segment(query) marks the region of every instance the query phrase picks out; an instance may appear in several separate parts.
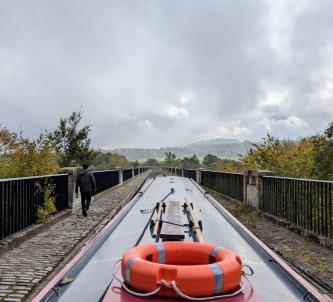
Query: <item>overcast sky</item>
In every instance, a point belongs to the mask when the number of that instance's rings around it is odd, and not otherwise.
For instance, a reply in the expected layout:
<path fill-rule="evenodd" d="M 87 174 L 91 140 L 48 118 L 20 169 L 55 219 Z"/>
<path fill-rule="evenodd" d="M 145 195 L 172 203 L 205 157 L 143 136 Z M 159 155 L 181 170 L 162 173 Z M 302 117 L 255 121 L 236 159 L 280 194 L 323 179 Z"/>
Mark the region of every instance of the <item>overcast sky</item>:
<path fill-rule="evenodd" d="M 0 124 L 13 130 L 22 129 L 27 136 L 34 137 L 44 128 L 53 129 L 60 118 L 82 108 L 85 122 L 92 125 L 92 143 L 98 147 L 153 147 L 183 145 L 194 141 L 219 137 L 258 140 L 268 132 L 276 136 L 295 138 L 322 131 L 333 118 L 333 0 L 315 0 L 310 1 L 204 0 L 140 0 L 97 1 L 65 0 L 49 1 L 45 0 L 31 1 L 0 0 Z"/>

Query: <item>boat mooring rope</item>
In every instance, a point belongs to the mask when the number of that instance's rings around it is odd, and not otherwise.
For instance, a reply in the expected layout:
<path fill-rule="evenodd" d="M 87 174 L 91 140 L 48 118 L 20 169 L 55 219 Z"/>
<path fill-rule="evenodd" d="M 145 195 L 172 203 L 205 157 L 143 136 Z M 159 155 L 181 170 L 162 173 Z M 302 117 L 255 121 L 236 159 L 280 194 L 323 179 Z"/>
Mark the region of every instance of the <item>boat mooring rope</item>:
<path fill-rule="evenodd" d="M 161 283 L 165 286 L 169 288 L 173 288 L 176 293 L 182 298 L 193 301 L 204 301 L 216 299 L 226 298 L 235 296 L 242 292 L 245 286 L 244 285 L 241 281 L 240 283 L 240 288 L 236 291 L 232 293 L 228 294 L 223 294 L 214 296 L 204 297 L 192 297 L 185 294 L 178 288 L 175 280 L 174 279 L 171 283 L 171 287 L 164 279 L 161 279 Z"/>
<path fill-rule="evenodd" d="M 172 281 L 170 286 L 166 280 L 162 279 L 160 281 L 162 285 L 159 286 L 153 291 L 146 293 L 137 292 L 132 290 L 126 285 L 125 281 L 121 280 L 117 275 L 116 270 L 118 265 L 122 259 L 119 259 L 115 262 L 112 274 L 113 276 L 121 285 L 127 292 L 135 296 L 142 297 L 147 297 L 152 296 L 156 294 L 161 290 L 163 286 L 168 288 L 172 288 L 180 297 L 192 301 L 204 301 L 232 297 L 237 295 L 241 293 L 245 286 L 241 280 L 240 284 L 240 288 L 236 291 L 232 293 L 228 294 L 223 294 L 215 296 L 203 297 L 192 297 L 185 294 L 178 288 L 175 280 Z M 250 271 L 250 273 L 246 273 L 242 271 L 243 276 L 250 276 L 254 274 L 253 269 L 248 265 L 244 265 L 241 267 L 247 267 Z"/>
<path fill-rule="evenodd" d="M 144 297 L 148 297 L 156 294 L 161 290 L 162 286 L 162 285 L 156 288 L 154 291 L 146 293 L 142 293 L 138 292 L 132 290 L 127 287 L 126 283 L 117 276 L 116 269 L 118 264 L 122 259 L 120 258 L 115 262 L 112 274 L 114 278 L 118 281 L 127 292 L 135 296 Z"/>

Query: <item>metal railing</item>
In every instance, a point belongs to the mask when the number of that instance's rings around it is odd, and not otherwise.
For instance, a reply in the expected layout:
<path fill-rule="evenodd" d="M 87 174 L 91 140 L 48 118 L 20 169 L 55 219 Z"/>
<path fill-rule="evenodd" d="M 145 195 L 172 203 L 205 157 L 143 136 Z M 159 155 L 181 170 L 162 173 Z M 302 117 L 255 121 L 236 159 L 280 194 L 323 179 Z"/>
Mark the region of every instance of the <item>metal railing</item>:
<path fill-rule="evenodd" d="M 175 174 L 178 176 L 182 176 L 182 169 L 180 168 L 175 168 Z"/>
<path fill-rule="evenodd" d="M 55 199 L 55 205 L 58 212 L 69 207 L 68 195 L 69 191 L 68 174 L 58 174 L 56 175 L 51 175 L 31 177 L 14 178 L 0 179 L 0 240 L 36 223 L 37 221 L 37 211 L 39 206 L 43 206 L 45 201 L 45 196 L 44 192 L 47 185 L 51 185 L 53 190 L 52 194 Z M 105 171 L 93 171 L 96 182 L 96 193 L 99 193 L 114 186 L 119 184 L 119 170 L 109 170 Z M 123 180 L 125 181 L 132 178 L 132 169 L 125 169 L 123 172 Z M 140 174 L 148 170 L 148 167 L 139 167 L 134 169 L 134 175 Z"/>
<path fill-rule="evenodd" d="M 94 171 L 93 173 L 96 183 L 96 190 L 95 194 L 97 194 L 101 192 L 114 186 L 119 184 L 119 170 L 107 170 L 105 171 Z"/>
<path fill-rule="evenodd" d="M 317 235 L 323 236 L 332 239 L 333 227 L 333 214 L 332 210 L 333 182 L 291 178 L 268 176 L 263 176 L 263 202 L 262 207 L 265 212 L 295 225 Z"/>
<path fill-rule="evenodd" d="M 68 174 L 60 174 L 58 175 L 52 175 L 31 177 L 4 179 L 0 179 L 0 240 L 27 227 L 37 222 L 37 210 L 39 206 L 43 206 L 45 199 L 44 191 L 47 184 L 54 188 L 52 194 L 55 199 L 55 205 L 58 211 L 60 211 L 68 207 Z"/>
<path fill-rule="evenodd" d="M 196 175 L 197 173 L 195 169 L 184 169 L 183 172 L 183 176 L 187 178 L 191 178 L 196 181 L 197 181 L 197 175 Z"/>
<path fill-rule="evenodd" d="M 308 232 L 318 238 L 324 238 L 333 239 L 333 181 L 327 181 L 302 179 L 262 175 L 257 183 L 248 183 L 254 188 L 258 194 L 258 203 L 256 206 L 271 217 L 280 220 L 286 224 L 296 226 L 297 229 Z M 232 173 L 204 170 L 200 170 L 201 179 L 200 184 L 226 196 L 244 202 L 244 196 L 247 195 L 245 183 L 244 175 L 239 173 Z M 168 172 L 175 175 L 181 175 L 181 170 L 184 177 L 192 178 L 196 180 L 196 170 L 175 168 L 171 167 L 164 167 L 163 169 Z"/>
<path fill-rule="evenodd" d="M 242 202 L 244 201 L 244 175 L 239 173 L 233 173 L 213 171 L 204 170 L 200 170 L 201 178 L 201 184 L 206 187 L 224 195 Z M 197 173 L 195 169 L 185 169 L 169 167 L 163 167 L 163 169 L 169 173 L 194 179 L 197 182 Z"/>
<path fill-rule="evenodd" d="M 126 181 L 133 177 L 132 173 L 132 169 L 124 169 L 123 172 L 123 181 Z"/>
<path fill-rule="evenodd" d="M 243 174 L 235 173 L 220 172 L 212 171 L 201 171 L 201 184 L 206 187 L 224 195 L 230 197 L 239 201 L 243 202 L 244 196 L 244 178 Z"/>

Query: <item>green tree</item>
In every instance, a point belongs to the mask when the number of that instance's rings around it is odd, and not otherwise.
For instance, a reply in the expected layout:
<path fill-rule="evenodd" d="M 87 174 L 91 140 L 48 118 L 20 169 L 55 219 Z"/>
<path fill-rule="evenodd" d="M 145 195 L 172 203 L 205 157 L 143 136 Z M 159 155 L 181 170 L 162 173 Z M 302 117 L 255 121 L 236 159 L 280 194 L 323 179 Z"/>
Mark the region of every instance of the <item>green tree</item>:
<path fill-rule="evenodd" d="M 210 154 L 206 155 L 202 162 L 204 166 L 208 169 L 216 171 L 235 172 L 240 172 L 242 169 L 242 163 L 239 161 L 234 160 L 230 159 L 222 159 L 214 155 Z"/>
<path fill-rule="evenodd" d="M 22 132 L 16 133 L 10 131 L 2 126 L 0 129 L 0 178 L 17 177 L 41 175 L 57 173 L 59 171 L 59 167 L 57 163 L 58 157 L 48 140 L 45 140 L 42 134 L 37 140 L 31 140 L 24 138 Z"/>
<path fill-rule="evenodd" d="M 137 161 L 139 160 L 135 160 L 132 164 L 133 167 L 137 167 L 141 164 Z"/>
<path fill-rule="evenodd" d="M 180 160 L 180 163 L 181 167 L 188 169 L 195 169 L 199 167 L 200 166 L 200 162 L 197 156 L 198 155 L 193 155 L 192 157 L 188 158 L 189 157 L 184 157 L 184 158 Z"/>
<path fill-rule="evenodd" d="M 82 118 L 82 112 L 73 112 L 69 117 L 65 118 L 61 118 L 57 129 L 47 135 L 49 139 L 53 144 L 55 149 L 59 154 L 60 158 L 58 163 L 62 166 L 75 166 L 84 163 L 90 164 L 96 155 L 94 150 L 91 147 L 91 139 L 89 138 L 89 134 L 91 130 L 91 125 L 80 126 Z"/>
<path fill-rule="evenodd" d="M 131 162 L 123 155 L 118 154 L 116 153 L 112 153 L 111 156 L 111 160 L 117 168 L 121 167 L 122 168 L 126 168 L 131 166 Z"/>
<path fill-rule="evenodd" d="M 330 123 L 325 130 L 323 135 L 318 135 L 314 137 L 314 146 L 315 150 L 314 163 L 314 174 L 315 178 L 333 180 L 333 123 Z"/>
<path fill-rule="evenodd" d="M 143 164 L 143 166 L 159 166 L 160 164 L 158 160 L 154 159 L 147 159 Z"/>
<path fill-rule="evenodd" d="M 208 168 L 214 163 L 220 160 L 220 158 L 215 155 L 209 154 L 207 154 L 204 158 L 202 162 L 203 165 Z"/>
<path fill-rule="evenodd" d="M 96 155 L 92 162 L 93 169 L 96 170 L 110 170 L 115 169 L 115 165 L 113 161 L 111 159 L 111 153 L 104 153 L 99 151 L 95 153 L 97 154 Z"/>
<path fill-rule="evenodd" d="M 173 166 L 177 166 L 179 164 L 179 160 L 177 159 L 177 155 L 175 153 L 171 152 L 166 152 L 165 154 L 164 165 L 169 167 Z"/>
<path fill-rule="evenodd" d="M 95 157 L 92 161 L 92 165 L 94 170 L 109 170 L 121 167 L 126 168 L 132 166 L 132 163 L 129 161 L 127 159 L 124 155 L 120 155 L 115 153 L 111 153 L 109 152 L 107 153 L 97 152 Z"/>

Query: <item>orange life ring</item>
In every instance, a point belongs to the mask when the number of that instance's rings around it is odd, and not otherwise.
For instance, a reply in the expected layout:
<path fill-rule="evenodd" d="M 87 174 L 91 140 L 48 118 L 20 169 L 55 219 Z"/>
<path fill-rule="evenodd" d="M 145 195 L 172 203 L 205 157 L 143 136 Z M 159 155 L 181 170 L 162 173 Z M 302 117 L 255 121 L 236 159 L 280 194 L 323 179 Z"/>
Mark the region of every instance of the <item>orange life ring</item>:
<path fill-rule="evenodd" d="M 149 244 L 136 247 L 126 252 L 122 258 L 121 272 L 125 282 L 133 288 L 141 292 L 151 292 L 163 284 L 162 279 L 170 285 L 175 281 L 178 287 L 184 294 L 196 297 L 204 297 L 224 293 L 236 288 L 240 284 L 242 273 L 242 262 L 239 256 L 229 250 L 212 244 L 192 242 L 162 242 L 164 243 Z M 157 295 L 175 297 L 178 296 L 173 289 L 163 286 Z"/>

